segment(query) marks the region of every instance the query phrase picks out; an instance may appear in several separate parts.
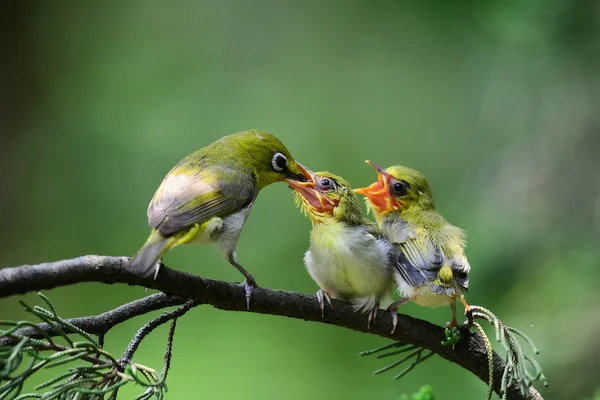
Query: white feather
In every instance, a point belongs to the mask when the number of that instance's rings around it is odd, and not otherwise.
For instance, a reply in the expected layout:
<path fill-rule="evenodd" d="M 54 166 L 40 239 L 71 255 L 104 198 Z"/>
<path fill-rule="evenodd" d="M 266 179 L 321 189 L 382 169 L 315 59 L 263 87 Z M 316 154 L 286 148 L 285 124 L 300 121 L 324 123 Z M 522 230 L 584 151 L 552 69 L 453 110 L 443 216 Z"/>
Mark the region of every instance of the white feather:
<path fill-rule="evenodd" d="M 388 260 L 389 242 L 384 239 L 378 239 L 371 235 L 364 226 L 349 226 L 343 223 L 335 222 L 315 225 L 311 234 L 311 245 L 305 256 L 305 265 L 310 275 L 320 287 L 324 290 L 333 298 L 352 301 L 355 310 L 368 311 L 374 307 L 377 302 L 389 302 L 388 295 L 393 284 L 392 270 Z"/>

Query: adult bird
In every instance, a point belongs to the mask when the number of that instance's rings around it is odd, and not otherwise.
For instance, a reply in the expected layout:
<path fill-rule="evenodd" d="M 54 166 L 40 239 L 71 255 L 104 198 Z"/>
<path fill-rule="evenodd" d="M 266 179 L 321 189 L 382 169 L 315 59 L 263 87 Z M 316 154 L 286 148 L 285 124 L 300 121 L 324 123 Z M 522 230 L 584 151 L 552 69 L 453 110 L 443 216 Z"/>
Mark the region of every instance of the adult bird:
<path fill-rule="evenodd" d="M 286 181 L 295 191 L 296 202 L 309 217 L 312 223 L 312 230 L 310 234 L 310 246 L 304 257 L 305 265 L 310 275 L 320 288 L 316 296 L 324 314 L 324 298 L 331 305 L 330 298 L 350 301 L 356 311 L 368 312 L 368 327 L 375 318 L 381 302 L 391 303 L 389 297 L 394 285 L 393 272 L 394 268 L 390 262 L 389 254 L 391 246 L 388 240 L 384 238 L 376 224 L 365 218 L 362 213 L 356 197 L 347 181 L 340 177 L 328 172 L 313 173 L 309 171 L 310 177 L 306 182 Z"/>
<path fill-rule="evenodd" d="M 249 130 L 226 136 L 187 156 L 172 168 L 156 191 L 149 205 L 147 213 L 149 224 L 152 230 L 145 244 L 131 260 L 128 267 L 137 273 L 147 276 L 154 271 L 155 279 L 159 267 L 157 263 L 168 250 L 180 245 L 190 243 L 199 244 L 218 243 L 226 260 L 243 274 L 248 309 L 253 287 L 257 286 L 256 279 L 237 261 L 236 245 L 245 222 L 260 190 L 271 184 L 286 179 L 293 181 L 307 179 L 302 164 L 296 162 L 282 142 L 272 134 L 256 130 Z"/>
<path fill-rule="evenodd" d="M 463 294 L 468 290 L 470 265 L 464 252 L 466 243 L 464 230 L 452 225 L 436 210 L 431 190 L 426 178 L 420 171 L 404 166 L 394 166 L 384 169 L 370 161 L 366 161 L 378 172 L 378 180 L 368 187 L 355 189 L 355 192 L 366 196 L 367 207 L 372 210 L 383 233 L 400 250 L 397 255 L 395 276 L 399 291 L 403 298 L 389 306 L 389 310 L 392 312 L 394 331 L 397 325 L 397 306 L 411 300 L 422 306 L 436 307 L 449 304 L 453 312 L 450 326 L 457 327 L 456 310 L 456 299 L 460 298 L 465 308 L 469 309 Z"/>

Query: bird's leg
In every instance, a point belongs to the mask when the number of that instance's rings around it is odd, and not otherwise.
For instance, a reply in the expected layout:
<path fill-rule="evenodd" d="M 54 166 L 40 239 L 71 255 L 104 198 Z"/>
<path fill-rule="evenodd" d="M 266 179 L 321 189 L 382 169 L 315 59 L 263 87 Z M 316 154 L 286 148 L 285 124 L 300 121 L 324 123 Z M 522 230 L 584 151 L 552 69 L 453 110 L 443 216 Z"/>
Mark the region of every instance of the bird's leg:
<path fill-rule="evenodd" d="M 377 312 L 379 308 L 380 304 L 378 301 L 377 301 L 374 306 L 370 311 L 368 317 L 368 322 L 367 329 L 370 329 L 370 324 L 372 320 L 374 325 L 375 325 L 375 320 L 377 316 Z"/>
<path fill-rule="evenodd" d="M 465 309 L 465 314 L 467 317 L 467 323 L 470 328 L 473 324 L 473 319 L 471 307 L 467 303 L 464 295 L 461 295 L 461 301 Z"/>
<path fill-rule="evenodd" d="M 465 296 L 463 295 L 461 295 L 461 301 L 465 309 L 466 314 L 467 313 L 471 312 L 471 308 L 470 307 L 466 301 Z"/>
<path fill-rule="evenodd" d="M 447 324 L 448 327 L 453 328 L 457 328 L 460 326 L 457 320 L 456 311 L 456 298 L 454 297 L 453 296 L 450 304 L 452 312 L 452 321 L 448 323 Z M 471 313 L 471 309 L 469 305 L 468 305 L 464 296 L 465 295 L 461 295 L 460 299 L 465 309 L 465 315 L 466 313 L 468 320 L 472 320 L 472 315 L 470 318 Z"/>
<path fill-rule="evenodd" d="M 450 305 L 452 312 L 452 318 L 451 322 L 447 323 L 446 326 L 452 329 L 453 328 L 458 328 L 459 325 L 456 316 L 456 300 L 453 296 Z"/>
<path fill-rule="evenodd" d="M 254 288 L 258 286 L 256 281 L 254 277 L 242 266 L 238 263 L 236 259 L 236 255 L 235 251 L 226 253 L 226 258 L 228 262 L 242 273 L 246 279 L 242 284 L 245 289 L 245 293 L 247 306 L 247 310 L 249 310 L 251 295 Z"/>
<path fill-rule="evenodd" d="M 393 334 L 395 331 L 398 323 L 398 319 L 397 310 L 399 306 L 409 301 L 411 299 L 407 297 L 405 297 L 392 303 L 387 309 L 391 314 L 392 316 L 393 328 L 391 332 Z"/>
<path fill-rule="evenodd" d="M 446 336 L 446 340 L 441 343 L 447 345 L 451 344 L 454 351 L 455 344 L 459 342 L 460 338 L 459 330 L 461 327 L 457 321 L 456 312 L 456 297 L 452 296 L 450 305 L 452 312 L 452 321 L 446 324 L 446 328 L 445 330 Z M 468 322 L 462 327 L 467 329 L 467 330 L 471 327 L 473 322 L 472 317 L 471 309 L 466 302 L 463 295 L 461 295 L 461 301 L 465 307 L 465 315 L 467 316 Z"/>
<path fill-rule="evenodd" d="M 456 316 L 456 297 L 452 296 L 450 305 L 452 312 L 452 321 L 446 324 L 446 340 L 441 343 L 447 345 L 452 344 L 453 350 L 455 345 L 460 340 L 459 329 L 464 329 L 469 330 L 473 325 L 473 318 L 471 308 L 467 303 L 463 294 L 460 299 L 462 303 L 465 308 L 465 313 L 467 320 L 465 324 L 461 327 L 458 322 Z"/>
<path fill-rule="evenodd" d="M 327 300 L 327 301 L 332 309 L 334 309 L 333 308 L 330 297 L 326 291 L 322 289 L 320 289 L 320 290 L 316 292 L 316 295 L 321 308 L 322 314 L 322 319 L 324 316 L 324 310 L 325 306 L 324 301 Z"/>

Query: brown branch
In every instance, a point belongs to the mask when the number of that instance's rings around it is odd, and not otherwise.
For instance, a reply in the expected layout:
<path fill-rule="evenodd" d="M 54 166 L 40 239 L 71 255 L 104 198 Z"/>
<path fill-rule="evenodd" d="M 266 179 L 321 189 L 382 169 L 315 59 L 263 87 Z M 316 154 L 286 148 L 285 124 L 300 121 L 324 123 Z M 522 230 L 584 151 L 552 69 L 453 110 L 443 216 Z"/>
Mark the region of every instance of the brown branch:
<path fill-rule="evenodd" d="M 161 293 L 156 293 L 120 306 L 114 309 L 98 315 L 68 319 L 67 321 L 76 327 L 88 333 L 103 336 L 111 329 L 119 324 L 135 317 L 171 306 L 182 304 L 186 302 L 186 298 L 178 296 L 168 295 Z M 59 335 L 59 332 L 55 331 L 51 325 L 47 323 L 42 323 L 37 325 L 37 329 L 33 327 L 28 327 L 17 330 L 16 334 L 42 340 L 44 337 L 39 330 L 43 331 L 51 337 Z M 0 338 L 0 346 L 9 342 L 8 338 Z M 75 333 L 67 327 L 61 328 L 67 333 Z"/>
<path fill-rule="evenodd" d="M 28 292 L 65 286 L 83 282 L 100 282 L 108 284 L 122 283 L 155 289 L 179 297 L 177 301 L 171 296 L 164 296 L 164 302 L 170 301 L 169 305 L 180 304 L 181 298 L 193 299 L 200 304 L 209 304 L 221 310 L 246 312 L 245 292 L 241 285 L 204 278 L 168 268 L 163 265 L 156 279 L 134 275 L 131 271 L 125 268 L 129 257 L 85 256 L 73 259 L 35 265 L 0 269 L 0 298 Z M 485 346 L 478 334 L 472 333 L 454 349 L 441 343 L 445 336 L 443 328 L 422 320 L 399 314 L 399 323 L 395 333 L 391 334 L 391 320 L 386 313 L 379 313 L 376 324 L 368 330 L 365 315 L 354 313 L 349 303 L 333 300 L 334 309 L 321 316 L 321 310 L 313 295 L 258 287 L 254 289 L 249 312 L 283 316 L 334 325 L 420 346 L 427 349 L 473 373 L 483 381 L 488 382 L 488 372 Z M 499 393 L 504 364 L 503 359 L 494 352 L 494 391 Z M 507 399 L 524 399 L 515 387 L 510 387 Z M 94 320 L 86 320 L 87 324 L 76 325 L 85 330 L 95 328 Z M 534 388 L 530 388 L 530 399 L 542 400 L 541 396 Z"/>
<path fill-rule="evenodd" d="M 174 321 L 199 303 L 193 300 L 189 300 L 183 305 L 173 311 L 165 313 L 150 321 L 140 328 L 129 344 L 126 350 L 119 360 L 122 368 L 131 362 L 133 355 L 137 350 L 143 339 L 155 329 L 159 326 L 172 320 Z M 172 340 L 172 334 L 170 334 L 169 347 Z"/>

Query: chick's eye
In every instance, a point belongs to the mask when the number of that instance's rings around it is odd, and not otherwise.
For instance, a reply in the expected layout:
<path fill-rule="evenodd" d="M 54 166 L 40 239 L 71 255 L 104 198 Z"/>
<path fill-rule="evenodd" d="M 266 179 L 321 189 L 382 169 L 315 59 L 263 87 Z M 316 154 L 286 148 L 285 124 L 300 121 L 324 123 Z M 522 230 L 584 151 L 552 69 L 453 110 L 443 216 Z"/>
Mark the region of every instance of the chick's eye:
<path fill-rule="evenodd" d="M 393 189 L 396 195 L 404 196 L 407 192 L 407 190 L 408 184 L 402 181 L 398 181 L 400 182 L 396 182 L 393 186 Z"/>
<path fill-rule="evenodd" d="M 281 153 L 275 153 L 272 159 L 272 166 L 275 171 L 282 172 L 287 166 L 287 160 L 286 156 Z"/>
<path fill-rule="evenodd" d="M 320 181 L 320 184 L 323 189 L 327 189 L 331 187 L 331 181 L 329 179 L 325 178 Z"/>

